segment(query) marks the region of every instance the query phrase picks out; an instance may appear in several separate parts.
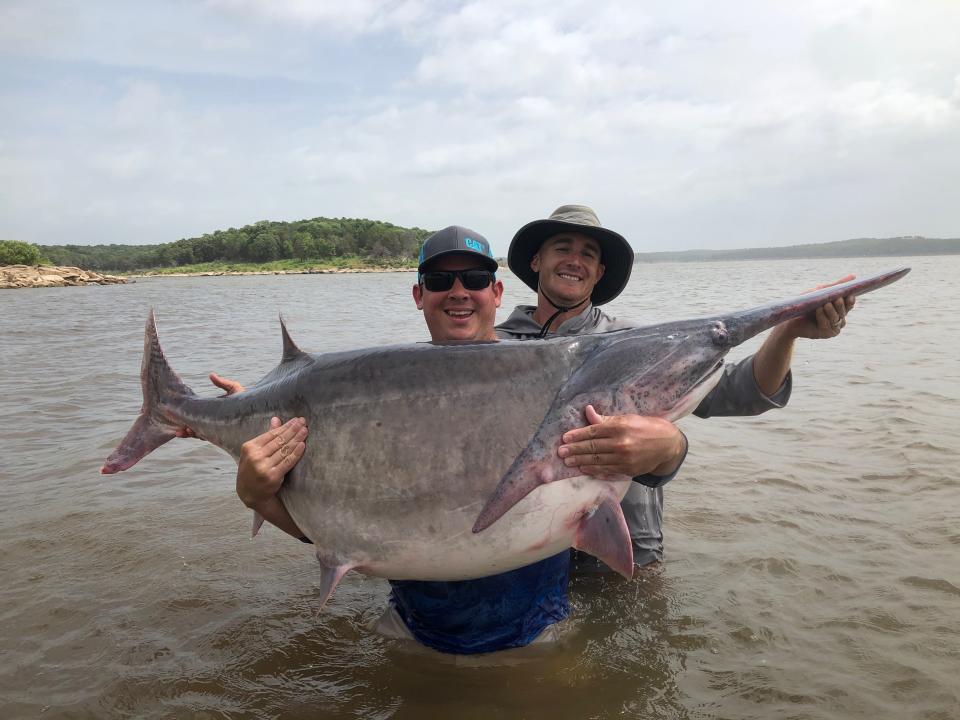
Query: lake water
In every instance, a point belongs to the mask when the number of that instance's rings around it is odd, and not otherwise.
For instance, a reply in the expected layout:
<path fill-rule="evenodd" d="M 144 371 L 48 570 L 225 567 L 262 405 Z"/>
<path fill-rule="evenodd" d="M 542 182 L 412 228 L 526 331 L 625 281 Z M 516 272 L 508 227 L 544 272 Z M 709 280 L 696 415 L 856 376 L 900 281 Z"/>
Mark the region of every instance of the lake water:
<path fill-rule="evenodd" d="M 675 319 L 756 305 L 852 272 L 862 275 L 905 264 L 914 269 L 903 281 L 860 299 L 841 338 L 797 345 L 794 394 L 787 408 L 761 417 L 681 421 L 692 448 L 679 478 L 666 488 L 666 564 L 662 576 L 647 579 L 575 578 L 570 591 L 577 625 L 568 642 L 513 666 L 465 665 L 379 637 L 367 629 L 388 597 L 386 581 L 349 574 L 322 615 L 315 614 L 319 575 L 311 550 L 272 528 L 249 540 L 250 516 L 234 494 L 234 463 L 218 450 L 196 441 L 173 441 L 124 474 L 100 477 L 98 468 L 134 419 L 140 406 L 139 371 L 144 319 L 154 306 L 166 355 L 188 384 L 213 396 L 205 374 L 212 369 L 251 384 L 279 360 L 278 311 L 303 349 L 325 351 L 424 339 L 426 331 L 410 297 L 412 273 L 147 279 L 123 286 L 0 292 L 0 548 L 0 717 L 569 718 L 960 718 L 960 362 L 960 257 L 637 265 L 630 289 L 609 307 L 614 314 L 640 321 Z M 532 295 L 507 274 L 506 309 Z M 731 354 L 734 360 L 758 346 L 755 341 Z"/>

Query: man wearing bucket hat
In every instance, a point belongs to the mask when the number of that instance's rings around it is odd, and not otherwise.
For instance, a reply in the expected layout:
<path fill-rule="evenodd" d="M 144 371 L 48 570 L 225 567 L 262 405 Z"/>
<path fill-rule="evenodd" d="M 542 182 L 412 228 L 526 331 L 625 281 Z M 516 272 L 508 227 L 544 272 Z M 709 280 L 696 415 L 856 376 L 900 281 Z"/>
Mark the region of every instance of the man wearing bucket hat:
<path fill-rule="evenodd" d="M 518 306 L 504 323 L 496 327 L 499 338 L 524 340 L 537 338 L 609 332 L 634 326 L 608 315 L 598 307 L 618 297 L 630 279 L 635 252 L 622 235 L 602 226 L 594 210 L 582 205 L 565 205 L 556 209 L 549 218 L 528 222 L 514 235 L 508 251 L 508 264 L 512 272 L 537 294 L 536 306 Z M 664 485 L 674 477 L 686 453 L 686 437 L 669 421 L 635 415 L 602 417 L 589 406 L 585 412 L 589 425 L 566 433 L 558 451 L 566 463 L 592 475 L 629 475 L 635 478 L 621 504 L 631 535 L 636 566 L 656 568 L 663 557 L 662 513 Z M 852 298 L 819 308 L 815 320 L 799 318 L 775 328 L 757 353 L 725 368 L 723 378 L 694 411 L 698 417 L 755 415 L 786 405 L 793 386 L 790 365 L 794 340 L 799 337 L 818 338 L 835 337 L 845 325 L 845 315 L 854 305 Z M 602 564 L 591 557 L 577 554 L 577 568 L 602 570 Z"/>
<path fill-rule="evenodd" d="M 552 331 L 560 335 L 581 334 L 586 331 L 604 332 L 629 326 L 605 315 L 599 308 L 619 295 L 628 283 L 634 262 L 634 250 L 621 235 L 600 225 L 599 219 L 591 208 L 580 205 L 566 205 L 559 208 L 547 219 L 528 222 L 514 235 L 508 253 L 508 263 L 512 272 L 538 294 L 538 304 L 529 314 L 518 307 L 500 329 L 512 337 L 523 339 L 534 336 L 543 337 Z"/>

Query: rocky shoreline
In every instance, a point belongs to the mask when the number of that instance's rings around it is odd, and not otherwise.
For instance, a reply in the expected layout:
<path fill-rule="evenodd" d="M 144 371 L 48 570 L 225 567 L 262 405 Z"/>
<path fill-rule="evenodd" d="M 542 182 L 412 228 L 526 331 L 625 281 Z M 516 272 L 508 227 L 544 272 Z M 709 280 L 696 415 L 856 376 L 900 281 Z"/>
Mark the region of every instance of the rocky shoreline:
<path fill-rule="evenodd" d="M 102 274 L 74 267 L 13 265 L 0 266 L 0 289 L 11 289 L 45 287 L 57 287 L 120 284 L 127 282 L 127 278 L 113 275 Z"/>
<path fill-rule="evenodd" d="M 186 273 L 145 273 L 120 276 L 98 273 L 74 267 L 11 265 L 0 267 L 0 289 L 13 289 L 37 287 L 59 287 L 93 285 L 122 284 L 137 278 L 228 276 L 257 275 L 338 274 L 400 272 L 415 272 L 417 268 L 311 268 L 295 270 L 210 271 Z"/>

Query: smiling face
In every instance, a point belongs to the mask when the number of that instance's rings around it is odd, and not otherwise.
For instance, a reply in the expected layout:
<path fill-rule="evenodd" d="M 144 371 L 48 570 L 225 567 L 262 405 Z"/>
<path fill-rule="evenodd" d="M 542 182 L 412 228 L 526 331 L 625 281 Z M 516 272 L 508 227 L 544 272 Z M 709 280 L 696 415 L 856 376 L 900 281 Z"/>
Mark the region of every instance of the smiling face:
<path fill-rule="evenodd" d="M 601 261 L 601 248 L 596 240 L 584 234 L 573 232 L 565 232 L 553 236 L 545 240 L 531 261 L 531 268 L 539 274 L 539 288 L 551 299 L 559 304 L 569 306 L 578 304 L 591 294 L 596 284 L 602 277 L 605 269 Z"/>
<path fill-rule="evenodd" d="M 482 290 L 473 291 L 465 289 L 460 279 L 456 278 L 448 291 L 431 292 L 420 284 L 413 285 L 413 296 L 417 306 L 423 312 L 432 340 L 436 341 L 455 340 L 496 340 L 494 329 L 496 310 L 500 305 L 503 291 L 503 284 L 498 279 Z M 439 257 L 426 270 L 431 271 L 447 271 L 484 269 L 471 254 L 454 254 Z"/>

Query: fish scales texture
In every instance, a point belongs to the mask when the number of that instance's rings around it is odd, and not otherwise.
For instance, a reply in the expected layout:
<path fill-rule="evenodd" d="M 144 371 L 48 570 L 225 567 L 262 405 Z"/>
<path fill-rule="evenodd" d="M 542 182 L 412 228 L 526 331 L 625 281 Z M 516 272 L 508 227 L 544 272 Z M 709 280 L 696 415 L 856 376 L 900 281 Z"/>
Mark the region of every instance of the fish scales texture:
<path fill-rule="evenodd" d="M 337 359 L 328 364 L 318 355 L 310 373 L 298 382 L 311 388 L 311 409 L 304 413 L 311 431 L 305 454 L 281 491 L 283 502 L 300 528 L 338 564 L 355 562 L 372 571 L 386 572 L 390 578 L 447 579 L 458 572 L 439 563 L 434 546 L 461 538 L 472 546 L 468 531 L 482 503 L 540 423 L 564 378 L 581 360 L 580 343 L 566 341 L 563 350 L 525 343 L 436 347 L 425 345 Z M 406 566 L 387 569 L 387 564 Z"/>
<path fill-rule="evenodd" d="M 193 396 L 163 405 L 172 425 L 186 426 L 238 459 L 243 442 L 263 432 L 272 416 L 306 418 L 311 431 L 305 454 L 280 490 L 283 503 L 299 527 L 312 539 L 325 566 L 353 566 L 364 572 L 396 579 L 466 579 L 508 570 L 539 560 L 570 546 L 573 529 L 568 518 L 582 516 L 610 492 L 608 483 L 588 478 L 553 488 L 517 508 L 517 523 L 480 540 L 471 536 L 471 523 L 511 461 L 529 441 L 565 380 L 602 342 L 597 338 L 559 338 L 541 343 L 417 344 L 329 354 L 302 355 L 286 360 L 241 395 L 206 399 Z M 149 355 L 155 360 L 163 356 L 155 349 Z"/>

